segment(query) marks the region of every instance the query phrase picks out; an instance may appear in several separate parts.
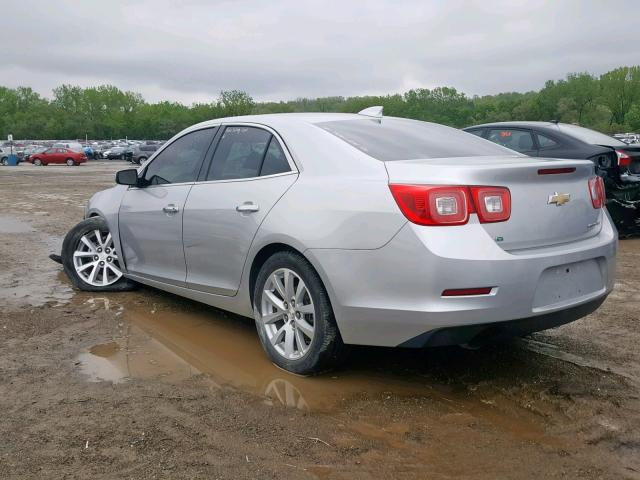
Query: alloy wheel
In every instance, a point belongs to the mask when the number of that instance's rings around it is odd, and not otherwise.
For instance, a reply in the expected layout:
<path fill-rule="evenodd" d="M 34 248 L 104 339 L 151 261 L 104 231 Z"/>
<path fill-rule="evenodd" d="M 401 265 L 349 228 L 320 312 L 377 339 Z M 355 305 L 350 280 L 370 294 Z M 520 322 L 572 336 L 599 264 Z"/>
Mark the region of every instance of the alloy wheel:
<path fill-rule="evenodd" d="M 272 273 L 268 278 L 263 289 L 261 303 L 260 318 L 264 326 L 267 337 L 276 351 L 283 357 L 290 360 L 300 359 L 308 352 L 314 337 L 316 313 L 311 295 L 303 280 L 293 270 L 286 268 L 280 268 Z"/>
<path fill-rule="evenodd" d="M 69 166 L 73 166 L 75 162 L 71 159 L 67 159 L 66 162 L 67 165 Z"/>
<path fill-rule="evenodd" d="M 113 239 L 110 233 L 101 231 L 96 229 L 82 236 L 73 255 L 73 264 L 77 274 L 81 277 L 83 281 L 92 286 L 105 286 L 112 285 L 122 277 L 122 272 L 119 263 L 119 257 L 114 247 Z"/>

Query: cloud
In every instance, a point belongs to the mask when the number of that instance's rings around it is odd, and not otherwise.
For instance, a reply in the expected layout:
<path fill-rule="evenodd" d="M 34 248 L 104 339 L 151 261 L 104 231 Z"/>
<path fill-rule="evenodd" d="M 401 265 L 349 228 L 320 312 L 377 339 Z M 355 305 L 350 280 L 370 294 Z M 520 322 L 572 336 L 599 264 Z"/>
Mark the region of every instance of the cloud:
<path fill-rule="evenodd" d="M 640 5 L 637 1 L 487 1 L 321 1 L 195 0 L 176 2 L 162 0 L 110 1 L 57 1 L 11 0 L 3 2 L 3 27 L 0 31 L 0 86 L 30 86 L 48 96 L 52 88 L 63 83 L 87 86 L 106 83 L 141 93 L 148 101 L 175 100 L 187 103 L 213 100 L 222 89 L 243 89 L 259 100 L 290 99 L 303 96 L 352 95 L 393 93 L 416 87 L 453 86 L 471 95 L 540 89 L 546 79 L 559 78 L 570 72 L 587 71 L 597 74 L 640 59 L 640 35 L 636 26 Z"/>

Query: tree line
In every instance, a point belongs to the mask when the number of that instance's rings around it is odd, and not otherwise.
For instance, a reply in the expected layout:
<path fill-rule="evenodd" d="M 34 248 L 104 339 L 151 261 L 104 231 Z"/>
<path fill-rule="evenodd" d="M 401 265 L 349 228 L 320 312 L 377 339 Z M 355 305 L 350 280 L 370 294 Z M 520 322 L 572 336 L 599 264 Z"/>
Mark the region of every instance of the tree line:
<path fill-rule="evenodd" d="M 248 93 L 236 90 L 224 91 L 211 103 L 196 103 L 190 106 L 168 101 L 148 104 L 139 93 L 121 90 L 111 85 L 84 88 L 65 84 L 54 89 L 52 99 L 45 98 L 28 87 L 9 88 L 0 86 L 0 134 L 4 139 L 9 132 L 17 139 L 71 139 L 88 137 L 94 139 L 128 138 L 145 139 L 166 139 L 188 126 L 205 120 L 236 115 L 289 112 L 356 112 L 373 105 L 383 105 L 385 115 L 410 118 L 462 127 L 485 122 L 520 120 L 554 120 L 581 125 L 608 133 L 640 130 L 640 66 L 618 68 L 598 76 L 587 73 L 572 73 L 560 80 L 548 80 L 541 90 L 522 93 L 513 92 L 471 97 L 450 87 L 412 89 L 405 93 L 380 96 L 327 97 L 274 102 L 256 102 Z"/>

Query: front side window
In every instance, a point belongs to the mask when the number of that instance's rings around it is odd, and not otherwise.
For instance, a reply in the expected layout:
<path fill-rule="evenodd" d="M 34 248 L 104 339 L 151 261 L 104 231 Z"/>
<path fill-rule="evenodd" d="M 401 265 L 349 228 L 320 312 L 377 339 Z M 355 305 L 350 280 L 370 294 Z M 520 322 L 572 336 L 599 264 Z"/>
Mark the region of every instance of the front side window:
<path fill-rule="evenodd" d="M 226 128 L 219 142 L 212 160 L 211 167 L 206 180 L 225 180 L 258 177 L 265 154 L 270 142 L 271 134 L 267 131 L 260 128 L 243 126 L 231 126 Z"/>
<path fill-rule="evenodd" d="M 215 127 L 192 132 L 180 137 L 167 147 L 158 155 L 153 160 L 145 171 L 144 180 L 145 185 L 154 185 L 191 182 L 196 181 L 201 164 L 215 133 Z"/>
<path fill-rule="evenodd" d="M 525 152 L 534 150 L 534 145 L 532 136 L 529 131 L 523 130 L 504 128 L 499 129 L 490 129 L 487 139 L 504 147 L 520 152 Z"/>

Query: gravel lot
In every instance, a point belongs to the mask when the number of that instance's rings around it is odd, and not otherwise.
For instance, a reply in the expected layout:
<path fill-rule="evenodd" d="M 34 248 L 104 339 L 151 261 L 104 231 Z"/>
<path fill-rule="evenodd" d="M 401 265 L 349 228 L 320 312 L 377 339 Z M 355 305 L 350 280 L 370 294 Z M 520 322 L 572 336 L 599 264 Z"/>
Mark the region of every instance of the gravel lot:
<path fill-rule="evenodd" d="M 112 185 L 115 171 L 126 166 L 125 162 L 90 162 L 79 167 L 22 165 L 0 169 L 0 370 L 0 478 L 350 478 L 537 478 L 640 479 L 640 239 L 621 240 L 616 289 L 600 310 L 582 321 L 507 344 L 474 351 L 452 348 L 417 351 L 358 348 L 342 370 L 317 378 L 302 378 L 280 371 L 266 360 L 251 321 L 144 287 L 133 293 L 97 295 L 74 291 L 59 266 L 46 257 L 58 252 L 65 232 L 82 218 L 84 204 L 93 193 Z"/>

